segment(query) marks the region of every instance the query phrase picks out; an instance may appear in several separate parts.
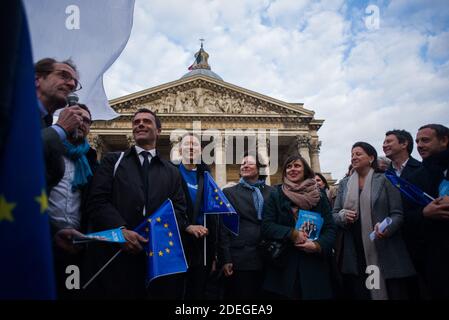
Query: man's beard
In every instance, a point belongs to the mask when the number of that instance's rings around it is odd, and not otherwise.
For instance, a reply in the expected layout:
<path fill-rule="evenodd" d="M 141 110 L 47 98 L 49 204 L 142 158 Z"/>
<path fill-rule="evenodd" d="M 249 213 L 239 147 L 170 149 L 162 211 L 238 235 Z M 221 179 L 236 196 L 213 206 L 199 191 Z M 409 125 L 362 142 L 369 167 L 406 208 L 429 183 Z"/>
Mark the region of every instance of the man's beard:
<path fill-rule="evenodd" d="M 74 145 L 79 145 L 83 143 L 85 139 L 85 138 L 82 133 L 81 133 L 79 129 L 77 129 L 78 133 L 77 137 L 76 138 L 73 136 L 73 132 L 71 133 L 69 138 L 69 142 Z"/>

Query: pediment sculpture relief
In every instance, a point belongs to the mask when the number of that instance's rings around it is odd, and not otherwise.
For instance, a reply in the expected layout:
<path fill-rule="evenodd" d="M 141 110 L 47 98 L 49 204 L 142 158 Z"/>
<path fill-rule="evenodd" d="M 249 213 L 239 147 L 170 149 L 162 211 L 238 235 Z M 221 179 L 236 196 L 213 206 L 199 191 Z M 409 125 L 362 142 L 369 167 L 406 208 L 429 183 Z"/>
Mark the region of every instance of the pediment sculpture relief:
<path fill-rule="evenodd" d="M 203 88 L 196 88 L 185 91 L 178 91 L 175 93 L 170 93 L 159 99 L 141 105 L 138 107 L 146 107 L 157 113 L 163 114 L 190 113 L 209 113 L 242 114 L 279 114 L 265 106 L 262 106 L 246 101 L 242 98 L 233 97 L 228 93 L 219 93 Z"/>

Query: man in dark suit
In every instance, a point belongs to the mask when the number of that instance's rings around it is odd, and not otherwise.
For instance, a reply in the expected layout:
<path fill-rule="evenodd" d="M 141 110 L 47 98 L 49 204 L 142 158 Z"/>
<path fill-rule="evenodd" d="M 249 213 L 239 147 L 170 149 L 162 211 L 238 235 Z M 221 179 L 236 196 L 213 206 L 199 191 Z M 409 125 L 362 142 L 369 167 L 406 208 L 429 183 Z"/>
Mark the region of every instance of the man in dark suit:
<path fill-rule="evenodd" d="M 449 189 L 443 187 L 449 185 L 449 128 L 439 124 L 429 124 L 419 128 L 416 138 L 417 148 L 419 153 L 423 159 L 423 165 L 410 179 L 412 183 L 431 196 L 436 199 L 425 207 L 414 207 L 422 219 L 423 232 L 426 243 L 425 262 L 425 276 L 430 295 L 432 299 L 449 299 L 449 196 L 447 193 Z"/>
<path fill-rule="evenodd" d="M 427 295 L 423 279 L 424 251 L 424 240 L 422 234 L 422 220 L 420 216 L 416 214 L 416 211 L 409 208 L 408 199 L 401 195 L 402 202 L 404 209 L 404 214 L 403 237 L 410 255 L 419 276 L 409 279 L 408 288 L 409 294 L 411 299 L 416 299 L 425 298 Z M 392 161 L 389 168 L 389 171 L 395 172 L 397 176 L 407 180 L 421 167 L 421 162 L 415 159 L 411 155 L 413 148 L 413 139 L 411 135 L 408 131 L 395 129 L 386 132 L 383 144 L 383 150 L 386 156 Z"/>
<path fill-rule="evenodd" d="M 257 156 L 246 153 L 243 158 L 240 168 L 240 180 L 238 184 L 229 188 L 222 190 L 230 202 L 240 216 L 239 235 L 235 236 L 222 226 L 221 229 L 219 247 L 219 261 L 222 266 L 225 277 L 225 299 L 254 299 L 261 298 L 262 285 L 263 279 L 263 262 L 259 254 L 257 247 L 261 240 L 261 229 L 263 205 L 273 188 L 265 184 L 265 177 L 260 175 L 262 165 Z"/>
<path fill-rule="evenodd" d="M 90 294 L 96 298 L 123 298 L 178 299 L 182 298 L 183 277 L 179 275 L 165 276 L 152 280 L 148 288 L 145 287 L 145 278 L 146 256 L 141 244 L 148 241 L 133 230 L 146 218 L 151 216 L 160 206 L 164 201 L 170 198 L 173 204 L 180 232 L 185 230 L 187 226 L 187 219 L 185 213 L 185 199 L 181 184 L 181 177 L 176 167 L 168 161 L 162 159 L 156 149 L 157 140 L 161 132 L 161 123 L 155 113 L 147 109 L 139 109 L 134 115 L 132 120 L 133 136 L 136 144 L 123 153 L 109 153 L 103 159 L 99 168 L 94 176 L 88 202 L 89 227 L 93 231 L 98 231 L 115 228 L 124 227 L 123 233 L 127 242 L 120 247 L 123 251 L 90 285 Z M 96 244 L 88 249 L 87 259 L 92 271 L 89 276 L 98 271 L 120 248 L 110 244 Z"/>

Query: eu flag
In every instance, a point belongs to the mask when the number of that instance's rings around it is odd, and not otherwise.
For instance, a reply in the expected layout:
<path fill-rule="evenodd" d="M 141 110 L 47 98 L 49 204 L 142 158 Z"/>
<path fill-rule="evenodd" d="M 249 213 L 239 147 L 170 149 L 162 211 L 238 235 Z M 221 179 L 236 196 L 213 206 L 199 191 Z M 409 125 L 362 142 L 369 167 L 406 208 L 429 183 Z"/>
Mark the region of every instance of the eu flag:
<path fill-rule="evenodd" d="M 431 196 L 424 192 L 416 186 L 409 182 L 399 177 L 392 171 L 386 171 L 385 174 L 386 178 L 403 194 L 410 200 L 421 206 L 425 206 L 434 200 Z"/>
<path fill-rule="evenodd" d="M 16 50 L 17 58 L 15 63 L 10 67 L 14 68 L 14 77 L 11 82 L 11 93 L 9 121 L 9 126 L 4 144 L 0 154 L 0 299 L 55 299 L 55 289 L 51 243 L 48 217 L 46 213 L 48 205 L 45 189 L 43 155 L 40 131 L 40 120 L 39 111 L 34 83 L 34 73 L 28 28 L 23 8 L 20 8 L 20 27 L 17 33 L 18 39 L 17 48 L 6 48 L 5 50 Z"/>
<path fill-rule="evenodd" d="M 158 209 L 157 211 L 145 219 L 145 220 L 134 230 L 149 241 L 143 246 L 147 256 L 147 267 L 146 282 L 147 286 L 155 278 L 167 275 L 185 272 L 187 271 L 187 264 L 174 211 L 173 205 L 170 199 L 167 199 Z"/>
<path fill-rule="evenodd" d="M 220 214 L 222 218 L 223 224 L 230 231 L 237 236 L 239 232 L 239 216 L 222 191 L 217 185 L 210 174 L 206 170 L 204 173 L 204 199 L 203 208 L 204 214 Z"/>

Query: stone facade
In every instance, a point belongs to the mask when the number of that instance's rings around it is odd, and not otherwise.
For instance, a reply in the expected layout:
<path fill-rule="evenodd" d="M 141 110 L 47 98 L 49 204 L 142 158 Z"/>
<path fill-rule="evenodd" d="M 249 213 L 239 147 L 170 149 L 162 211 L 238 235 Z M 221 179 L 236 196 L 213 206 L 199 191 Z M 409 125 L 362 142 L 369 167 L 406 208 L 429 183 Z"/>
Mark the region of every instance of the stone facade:
<path fill-rule="evenodd" d="M 254 146 L 265 162 L 269 159 L 273 162 L 267 170 L 269 184 L 273 184 L 281 182 L 281 170 L 283 162 L 287 156 L 293 153 L 299 153 L 309 162 L 313 170 L 320 172 L 319 153 L 321 143 L 317 133 L 324 121 L 314 119 L 314 112 L 303 107 L 302 103 L 288 103 L 233 85 L 222 80 L 202 73 L 195 73 L 175 81 L 125 96 L 110 101 L 110 105 L 120 116 L 110 121 L 95 121 L 92 126 L 89 140 L 101 155 L 106 152 L 124 150 L 133 144 L 131 120 L 135 111 L 140 108 L 147 108 L 157 113 L 162 123 L 162 130 L 158 145 L 158 149 L 164 157 L 174 160 L 178 157 L 177 143 L 182 130 L 187 130 L 202 134 L 203 146 L 212 149 L 210 165 L 218 184 L 222 186 L 232 181 L 238 181 L 239 163 L 243 150 Z M 242 140 L 245 145 L 241 146 Z"/>

